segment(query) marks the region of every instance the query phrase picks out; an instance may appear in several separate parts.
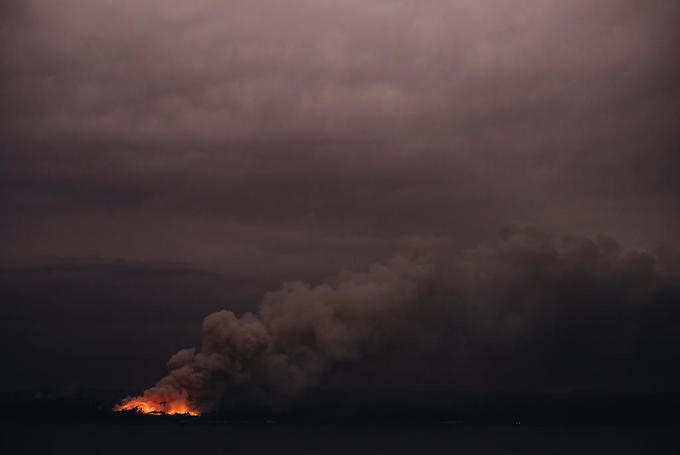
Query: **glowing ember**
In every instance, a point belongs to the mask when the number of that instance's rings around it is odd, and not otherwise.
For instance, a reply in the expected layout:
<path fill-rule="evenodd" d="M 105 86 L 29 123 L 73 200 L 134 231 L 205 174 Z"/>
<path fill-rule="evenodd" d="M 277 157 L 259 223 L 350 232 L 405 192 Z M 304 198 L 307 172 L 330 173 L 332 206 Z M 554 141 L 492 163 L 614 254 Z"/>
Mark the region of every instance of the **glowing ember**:
<path fill-rule="evenodd" d="M 145 414 L 166 414 L 173 415 L 188 414 L 192 416 L 196 416 L 200 415 L 200 412 L 194 409 L 184 400 L 179 400 L 171 402 L 162 401 L 158 402 L 145 400 L 140 397 L 125 399 L 123 402 L 115 406 L 113 410 L 116 412 L 137 410 L 137 412 Z"/>

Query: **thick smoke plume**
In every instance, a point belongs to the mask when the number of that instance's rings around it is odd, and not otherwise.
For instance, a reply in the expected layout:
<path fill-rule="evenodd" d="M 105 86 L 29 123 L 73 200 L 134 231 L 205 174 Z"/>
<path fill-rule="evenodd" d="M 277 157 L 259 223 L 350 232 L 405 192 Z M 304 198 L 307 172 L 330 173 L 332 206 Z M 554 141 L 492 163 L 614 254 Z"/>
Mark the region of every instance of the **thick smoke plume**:
<path fill-rule="evenodd" d="M 628 358 L 644 355 L 646 348 L 669 340 L 657 335 L 678 325 L 679 256 L 670 251 L 623 251 L 615 240 L 603 236 L 593 239 L 556 236 L 537 229 L 512 227 L 504 230 L 493 243 L 470 250 L 454 250 L 446 240 L 415 247 L 362 273 L 343 272 L 316 286 L 295 281 L 265 295 L 257 313 L 238 315 L 223 309 L 204 318 L 201 350 L 182 349 L 168 360 L 169 374 L 139 397 L 126 399 L 122 407 L 131 407 L 136 403 L 154 403 L 153 410 L 165 407 L 206 411 L 215 408 L 229 391 L 250 388 L 270 395 L 296 397 L 338 372 L 338 366 L 370 362 L 391 350 L 397 362 L 410 363 L 408 352 L 433 355 L 442 362 L 428 367 L 434 375 L 466 377 L 465 359 L 489 363 L 485 369 L 510 382 L 508 371 L 527 370 L 526 364 L 543 362 L 543 368 L 524 371 L 524 381 L 533 376 L 539 383 L 547 379 L 540 374 L 570 370 L 565 379 L 578 381 L 584 364 L 613 358 L 622 366 Z M 667 352 L 677 351 L 677 345 L 666 346 Z"/>

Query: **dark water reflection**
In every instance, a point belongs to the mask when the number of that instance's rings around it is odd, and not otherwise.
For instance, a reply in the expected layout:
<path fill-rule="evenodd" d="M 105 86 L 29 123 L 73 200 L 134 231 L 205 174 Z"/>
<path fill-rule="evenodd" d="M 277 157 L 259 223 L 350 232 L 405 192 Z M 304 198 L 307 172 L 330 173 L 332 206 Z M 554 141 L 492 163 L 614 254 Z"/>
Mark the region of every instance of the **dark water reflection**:
<path fill-rule="evenodd" d="M 238 425 L 106 425 L 98 424 L 64 425 L 54 424 L 3 428 L 2 453 L 55 454 L 110 454 L 165 453 L 190 454 L 194 453 L 225 454 L 245 453 L 252 454 L 276 453 L 311 454 L 398 454 L 431 453 L 489 454 L 628 454 L 674 453 L 672 447 L 678 448 L 676 441 L 677 428 L 667 427 L 656 428 L 598 427 L 460 426 L 444 423 L 436 425 L 375 425 L 371 426 L 333 425 Z"/>

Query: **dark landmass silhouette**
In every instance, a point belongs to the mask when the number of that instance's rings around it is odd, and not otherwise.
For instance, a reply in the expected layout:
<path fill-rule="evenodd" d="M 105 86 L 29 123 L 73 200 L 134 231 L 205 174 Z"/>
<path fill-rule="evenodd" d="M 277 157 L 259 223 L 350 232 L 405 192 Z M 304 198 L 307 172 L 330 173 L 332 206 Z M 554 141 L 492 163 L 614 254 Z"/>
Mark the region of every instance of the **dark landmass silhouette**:
<path fill-rule="evenodd" d="M 461 393 L 413 392 L 408 399 L 397 400 L 381 396 L 372 400 L 350 400 L 325 395 L 321 398 L 283 406 L 260 406 L 246 405 L 220 409 L 200 416 L 157 414 L 143 414 L 135 411 L 113 412 L 112 407 L 121 396 L 121 391 L 103 390 L 74 393 L 49 394 L 31 389 L 3 396 L 0 414 L 2 421 L 21 424 L 54 423 L 147 424 L 235 425 L 244 424 L 339 424 L 344 425 L 389 424 L 516 425 L 598 426 L 603 425 L 643 426 L 676 425 L 680 423 L 680 394 L 658 393 L 616 393 L 588 390 L 557 393 Z"/>

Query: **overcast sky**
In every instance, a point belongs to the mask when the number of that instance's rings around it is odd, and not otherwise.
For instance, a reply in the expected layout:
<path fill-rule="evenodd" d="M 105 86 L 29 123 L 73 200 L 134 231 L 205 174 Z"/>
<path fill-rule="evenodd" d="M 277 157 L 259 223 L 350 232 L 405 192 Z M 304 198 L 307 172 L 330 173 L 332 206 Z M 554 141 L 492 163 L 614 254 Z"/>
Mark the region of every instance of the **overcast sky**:
<path fill-rule="evenodd" d="M 486 240 L 509 223 L 537 225 L 545 229 L 590 236 L 606 233 L 633 247 L 650 247 L 660 242 L 677 245 L 680 228 L 680 62 L 678 58 L 680 7 L 676 1 L 590 0 L 331 1 L 105 0 L 4 0 L 0 8 L 0 210 L 0 262 L 13 271 L 4 278 L 7 295 L 21 295 L 36 282 L 35 269 L 65 258 L 80 283 L 105 275 L 117 290 L 125 287 L 111 263 L 149 270 L 172 268 L 193 277 L 186 286 L 214 273 L 235 285 L 224 285 L 171 323 L 186 324 L 174 334 L 184 343 L 201 316 L 217 309 L 222 298 L 231 298 L 237 308 L 257 305 L 257 295 L 286 279 L 316 280 L 344 268 L 363 269 L 412 239 L 444 235 L 465 248 Z M 14 309 L 19 335 L 41 324 Z M 119 297 L 124 301 L 149 300 L 147 284 Z M 101 296 L 94 292 L 69 301 L 97 301 Z"/>

